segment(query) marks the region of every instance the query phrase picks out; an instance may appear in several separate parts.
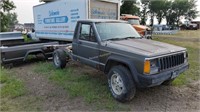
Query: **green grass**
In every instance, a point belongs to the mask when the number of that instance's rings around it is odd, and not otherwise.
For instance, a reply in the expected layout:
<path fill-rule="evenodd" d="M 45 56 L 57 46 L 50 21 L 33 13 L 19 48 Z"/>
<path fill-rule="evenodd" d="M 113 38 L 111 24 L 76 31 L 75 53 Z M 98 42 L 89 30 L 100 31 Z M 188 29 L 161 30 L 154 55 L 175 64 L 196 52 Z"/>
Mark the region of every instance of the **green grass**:
<path fill-rule="evenodd" d="M 1 69 L 0 78 L 0 84 L 4 85 L 1 87 L 1 97 L 13 98 L 23 95 L 25 92 L 25 88 L 22 82 L 22 81 L 16 79 L 16 78 L 10 76 L 12 75 L 8 73 L 5 69 Z"/>
<path fill-rule="evenodd" d="M 127 106 L 115 101 L 111 95 L 109 89 L 108 90 L 107 80 L 105 76 L 103 74 L 96 71 L 92 72 L 83 71 L 80 69 L 87 69 L 84 67 L 68 67 L 65 69 L 61 70 L 55 69 L 51 63 L 39 63 L 36 67 L 34 71 L 47 76 L 48 76 L 49 80 L 53 81 L 54 82 L 65 89 L 69 95 L 71 99 L 75 98 L 80 97 L 84 99 L 84 100 L 87 104 L 92 106 L 96 110 L 103 110 L 101 109 L 110 110 L 129 110 L 129 108 Z"/>
<path fill-rule="evenodd" d="M 0 91 L 0 96 L 1 102 L 0 100 L 1 105 L 0 107 L 0 111 L 9 111 L 11 110 L 16 111 L 16 110 L 19 106 L 17 105 L 13 105 L 18 103 L 13 103 L 14 99 L 23 95 L 26 93 L 26 90 L 24 85 L 22 81 L 15 79 L 17 78 L 12 77 L 12 73 L 5 69 L 1 68 L 0 77 L 0 82 L 1 86 Z"/>
<path fill-rule="evenodd" d="M 199 45 L 200 41 L 198 40 L 200 39 L 199 35 L 197 36 L 200 32 L 200 30 L 199 30 L 195 32 L 193 31 L 181 31 L 175 35 L 154 35 L 154 40 L 155 40 L 159 41 L 176 45 L 181 46 L 187 48 L 187 49 L 189 56 L 189 61 L 190 67 L 187 71 L 183 73 L 173 81 L 173 85 L 177 86 L 186 85 L 194 81 L 200 80 L 200 69 L 199 71 L 200 65 L 200 58 L 199 54 L 200 50 Z M 179 38 L 179 40 L 174 40 L 174 38 Z"/>
<path fill-rule="evenodd" d="M 43 110 L 41 108 L 42 103 L 41 103 L 42 101 L 41 100 L 42 98 L 35 97 L 29 96 L 28 98 L 24 97 L 18 98 L 19 99 L 14 99 L 2 98 L 1 100 L 0 111 L 13 112 L 23 112 L 21 111 L 27 112 L 34 111 L 32 112 L 39 111 Z"/>
<path fill-rule="evenodd" d="M 28 38 L 27 35 L 23 35 L 24 41 L 27 42 L 32 42 L 32 39 Z"/>

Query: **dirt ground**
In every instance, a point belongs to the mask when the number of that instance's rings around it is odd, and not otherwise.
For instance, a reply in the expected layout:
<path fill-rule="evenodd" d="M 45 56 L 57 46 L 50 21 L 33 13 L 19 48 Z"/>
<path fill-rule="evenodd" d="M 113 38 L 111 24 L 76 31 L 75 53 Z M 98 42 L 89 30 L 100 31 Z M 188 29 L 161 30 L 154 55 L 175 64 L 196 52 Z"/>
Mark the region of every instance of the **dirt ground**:
<path fill-rule="evenodd" d="M 199 81 L 191 84 L 187 86 L 176 87 L 174 86 L 161 86 L 142 90 L 138 90 L 134 99 L 130 102 L 125 104 L 129 107 L 131 111 L 190 111 L 188 112 L 195 111 L 200 111 L 200 83 Z M 14 71 L 16 73 L 16 77 L 20 79 L 24 82 L 26 87 L 28 91 L 28 93 L 21 97 L 25 98 L 32 97 L 36 97 L 40 99 L 36 101 L 41 111 L 69 111 L 73 110 L 90 111 L 94 108 L 84 102 L 82 98 L 80 98 L 70 99 L 67 92 L 62 88 L 48 80 L 48 78 L 43 75 L 38 74 L 33 71 L 33 66 L 35 65 L 33 62 L 32 64 L 28 64 L 15 67 L 10 70 Z"/>
<path fill-rule="evenodd" d="M 64 89 L 49 81 L 48 78 L 43 75 L 38 74 L 33 71 L 33 68 L 34 64 L 27 64 L 25 65 L 21 65 L 17 67 L 12 68 L 11 70 L 15 72 L 16 76 L 24 82 L 26 87 L 28 91 L 28 93 L 22 97 L 32 98 L 31 97 L 39 98 L 37 99 L 35 103 L 39 103 L 38 107 L 37 108 L 42 111 L 64 111 L 69 110 L 67 111 L 82 110 L 91 110 L 91 108 L 83 102 L 82 98 L 76 98 L 72 100 L 69 97 L 67 93 Z"/>

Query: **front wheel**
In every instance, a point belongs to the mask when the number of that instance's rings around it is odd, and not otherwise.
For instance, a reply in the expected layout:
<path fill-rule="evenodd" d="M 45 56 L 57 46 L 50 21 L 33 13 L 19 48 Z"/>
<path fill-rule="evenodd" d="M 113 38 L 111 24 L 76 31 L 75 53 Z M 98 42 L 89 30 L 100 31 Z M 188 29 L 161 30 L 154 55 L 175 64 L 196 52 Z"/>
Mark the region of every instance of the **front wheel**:
<path fill-rule="evenodd" d="M 109 71 L 108 76 L 108 78 L 109 88 L 111 92 L 113 97 L 117 100 L 121 102 L 124 102 L 132 100 L 135 95 L 136 89 L 135 85 L 131 76 L 130 72 L 126 67 L 122 66 L 115 66 Z"/>
<path fill-rule="evenodd" d="M 67 57 L 64 50 L 60 49 L 58 49 L 54 51 L 53 56 L 53 62 L 55 67 L 57 68 L 61 68 L 61 69 L 65 68 L 67 61 Z"/>

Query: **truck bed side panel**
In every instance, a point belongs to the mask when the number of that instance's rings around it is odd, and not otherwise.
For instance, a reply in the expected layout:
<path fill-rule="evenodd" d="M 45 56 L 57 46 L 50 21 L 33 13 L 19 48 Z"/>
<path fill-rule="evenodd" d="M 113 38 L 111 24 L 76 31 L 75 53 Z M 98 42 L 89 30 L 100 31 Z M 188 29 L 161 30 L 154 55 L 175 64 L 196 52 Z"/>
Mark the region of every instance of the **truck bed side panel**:
<path fill-rule="evenodd" d="M 27 54 L 32 53 L 37 53 L 35 54 L 39 53 L 37 52 L 44 53 L 44 55 L 51 55 L 53 51 L 53 49 L 50 49 L 48 48 L 49 46 L 58 45 L 58 42 L 50 42 L 48 43 L 38 43 L 28 44 L 12 46 L 7 46 L 3 47 L 5 46 L 0 47 L 1 58 L 1 62 L 5 63 L 6 62 L 10 62 L 20 60 L 24 61 L 23 60 L 26 58 Z"/>

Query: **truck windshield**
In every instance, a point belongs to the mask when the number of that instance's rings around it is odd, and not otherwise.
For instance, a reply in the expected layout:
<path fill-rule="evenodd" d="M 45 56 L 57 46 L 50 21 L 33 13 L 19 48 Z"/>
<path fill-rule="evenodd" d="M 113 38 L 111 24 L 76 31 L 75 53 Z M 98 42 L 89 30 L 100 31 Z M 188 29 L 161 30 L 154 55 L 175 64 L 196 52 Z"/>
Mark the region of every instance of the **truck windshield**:
<path fill-rule="evenodd" d="M 141 37 L 137 32 L 130 24 L 124 23 L 96 23 L 96 27 L 100 37 L 102 41 L 110 40 L 119 39 L 123 39 L 132 38 L 130 37 L 135 38 L 141 38 Z"/>
<path fill-rule="evenodd" d="M 140 25 L 140 23 L 138 19 L 128 19 L 128 23 L 132 25 Z"/>

